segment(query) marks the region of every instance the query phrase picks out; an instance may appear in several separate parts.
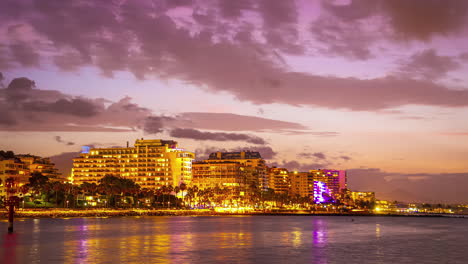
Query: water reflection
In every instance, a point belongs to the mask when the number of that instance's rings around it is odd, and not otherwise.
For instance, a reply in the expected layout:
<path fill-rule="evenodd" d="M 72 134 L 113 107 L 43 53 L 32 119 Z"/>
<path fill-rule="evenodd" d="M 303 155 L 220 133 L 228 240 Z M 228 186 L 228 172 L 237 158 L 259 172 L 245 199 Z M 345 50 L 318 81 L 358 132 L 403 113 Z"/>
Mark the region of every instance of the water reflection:
<path fill-rule="evenodd" d="M 327 245 L 328 233 L 328 229 L 327 222 L 322 220 L 323 219 L 314 219 L 313 222 L 313 251 L 314 263 L 327 263 L 325 248 Z"/>
<path fill-rule="evenodd" d="M 0 252 L 2 252 L 3 253 L 0 259 L 2 260 L 1 263 L 9 264 L 12 263 L 16 263 L 16 253 L 15 249 L 17 245 L 17 234 L 13 233 L 14 234 L 5 234 L 3 238 L 2 250 Z"/>
<path fill-rule="evenodd" d="M 441 221 L 455 221 L 436 219 L 424 220 L 416 219 L 413 225 L 395 223 L 400 219 L 364 218 L 351 225 L 346 218 L 317 217 L 136 217 L 103 219 L 91 218 L 27 220 L 16 224 L 17 234 L 12 236 L 0 236 L 0 263 L 178 263 L 332 263 L 388 263 L 388 257 L 394 258 L 391 262 L 400 263 L 398 257 L 418 255 L 415 262 L 431 263 L 430 255 L 435 260 L 454 245 L 468 244 L 468 233 L 463 225 L 441 224 Z M 425 232 L 430 226 L 430 221 L 434 221 L 440 231 L 436 234 L 441 240 L 433 240 L 434 232 Z M 457 251 L 458 259 L 463 259 L 465 251 Z M 0 222 L 0 227 L 6 229 L 6 223 Z M 412 251 L 411 247 L 420 249 Z M 425 250 L 428 246 L 433 250 Z M 408 232 L 409 228 L 416 231 Z"/>

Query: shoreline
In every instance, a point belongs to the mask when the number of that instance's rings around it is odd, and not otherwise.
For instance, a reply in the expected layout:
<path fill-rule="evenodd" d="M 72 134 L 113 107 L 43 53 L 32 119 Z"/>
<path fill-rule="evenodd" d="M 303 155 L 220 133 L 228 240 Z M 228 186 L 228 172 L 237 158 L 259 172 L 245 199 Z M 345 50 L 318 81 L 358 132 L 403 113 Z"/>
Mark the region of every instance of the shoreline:
<path fill-rule="evenodd" d="M 317 212 L 305 211 L 305 210 L 294 212 L 289 211 L 281 212 L 264 212 L 260 211 L 238 212 L 217 212 L 213 210 L 206 209 L 198 210 L 182 210 L 172 209 L 166 210 L 162 209 L 158 210 L 140 209 L 104 209 L 100 210 L 72 209 L 21 209 L 16 211 L 14 217 L 17 218 L 72 218 L 95 217 L 115 217 L 138 216 L 353 216 L 382 217 L 438 217 L 461 218 L 468 218 L 468 215 L 446 214 L 430 214 L 426 213 L 414 214 L 380 214 L 358 212 L 354 213 Z M 0 215 L 1 220 L 7 219 L 7 212 L 3 211 Z"/>

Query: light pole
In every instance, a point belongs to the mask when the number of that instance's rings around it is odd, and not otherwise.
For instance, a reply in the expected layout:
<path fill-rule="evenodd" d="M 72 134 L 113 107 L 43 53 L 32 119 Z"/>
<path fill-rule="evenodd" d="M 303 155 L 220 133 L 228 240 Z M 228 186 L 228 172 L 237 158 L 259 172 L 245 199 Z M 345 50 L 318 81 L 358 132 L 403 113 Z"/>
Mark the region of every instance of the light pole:
<path fill-rule="evenodd" d="M 67 200 L 66 202 L 66 206 L 68 209 L 69 205 L 69 200 Z"/>

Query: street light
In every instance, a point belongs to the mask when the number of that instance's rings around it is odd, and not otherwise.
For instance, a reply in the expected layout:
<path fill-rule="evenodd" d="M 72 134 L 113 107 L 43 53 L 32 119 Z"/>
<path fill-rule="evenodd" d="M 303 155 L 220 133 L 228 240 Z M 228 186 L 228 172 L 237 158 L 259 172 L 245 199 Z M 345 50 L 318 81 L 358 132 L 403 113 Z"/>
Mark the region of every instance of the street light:
<path fill-rule="evenodd" d="M 69 200 L 67 200 L 66 203 L 67 207 L 66 205 L 67 209 L 69 206 Z"/>

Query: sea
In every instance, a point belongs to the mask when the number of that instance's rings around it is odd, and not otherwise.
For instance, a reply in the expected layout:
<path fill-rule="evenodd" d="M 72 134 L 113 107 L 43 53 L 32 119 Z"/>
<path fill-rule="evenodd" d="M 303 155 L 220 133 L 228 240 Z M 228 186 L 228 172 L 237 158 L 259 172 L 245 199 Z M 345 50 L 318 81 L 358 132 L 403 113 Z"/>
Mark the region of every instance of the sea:
<path fill-rule="evenodd" d="M 0 264 L 17 263 L 202 263 L 392 263 L 468 263 L 468 218 L 430 217 L 395 217 L 377 216 L 373 217 L 329 216 L 199 216 L 195 217 L 181 216 L 127 217 L 103 218 L 69 218 L 15 219 L 15 233 L 7 234 L 7 220 L 0 221 Z"/>

